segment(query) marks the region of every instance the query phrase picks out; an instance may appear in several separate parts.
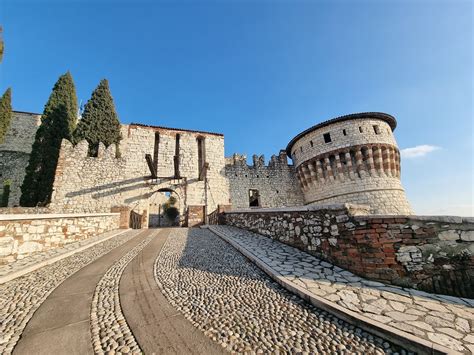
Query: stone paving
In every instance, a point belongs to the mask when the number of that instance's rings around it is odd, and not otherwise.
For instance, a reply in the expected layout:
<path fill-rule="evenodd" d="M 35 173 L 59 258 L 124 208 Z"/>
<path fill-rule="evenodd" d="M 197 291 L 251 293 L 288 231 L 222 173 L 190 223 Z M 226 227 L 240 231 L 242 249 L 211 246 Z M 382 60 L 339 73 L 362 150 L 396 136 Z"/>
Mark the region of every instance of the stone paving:
<path fill-rule="evenodd" d="M 41 263 L 68 253 L 78 249 L 79 248 L 99 242 L 119 233 L 124 232 L 119 230 L 113 230 L 89 238 L 66 244 L 61 247 L 48 250 L 43 252 L 39 252 L 5 265 L 0 265 L 0 279 L 4 276 L 24 270 Z"/>
<path fill-rule="evenodd" d="M 95 353 L 102 354 L 113 351 L 120 353 L 141 353 L 140 348 L 125 319 L 120 305 L 119 292 L 119 286 L 121 277 L 125 268 L 133 259 L 157 234 L 153 233 L 128 252 L 111 266 L 98 283 L 94 295 L 92 302 L 90 319 L 91 325 L 92 344 Z"/>
<path fill-rule="evenodd" d="M 41 304 L 46 298 L 60 283 L 83 267 L 109 252 L 116 247 L 123 244 L 137 235 L 141 231 L 135 230 L 131 230 L 126 232 L 59 261 L 0 285 L 0 354 L 10 354 L 13 350 L 15 345 L 18 341 L 27 323 Z"/>
<path fill-rule="evenodd" d="M 363 354 L 406 354 L 406 351 L 341 320 L 334 316 L 309 304 L 281 287 L 235 249 L 208 230 L 190 229 L 174 229 L 155 262 L 156 280 L 160 288 L 171 304 L 179 311 L 196 327 L 227 350 L 236 353 L 308 353 L 329 354 L 340 353 Z"/>
<path fill-rule="evenodd" d="M 223 226 L 210 227 L 223 234 L 276 271 L 284 278 L 318 296 L 376 321 L 407 332 L 457 351 L 474 353 L 474 300 L 431 294 L 411 289 L 389 286 L 382 283 L 366 280 L 340 268 L 294 248 L 260 235 L 233 227 Z"/>

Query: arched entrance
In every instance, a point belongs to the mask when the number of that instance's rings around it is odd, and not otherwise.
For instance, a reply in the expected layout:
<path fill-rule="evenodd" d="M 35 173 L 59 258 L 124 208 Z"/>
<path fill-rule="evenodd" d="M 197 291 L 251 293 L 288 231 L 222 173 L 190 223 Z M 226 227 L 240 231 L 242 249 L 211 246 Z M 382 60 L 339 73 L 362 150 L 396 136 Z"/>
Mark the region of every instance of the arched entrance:
<path fill-rule="evenodd" d="M 149 227 L 152 228 L 162 227 L 179 226 L 181 225 L 181 218 L 183 206 L 182 205 L 181 196 L 174 189 L 168 188 L 158 188 L 149 199 Z M 172 213 L 171 209 L 176 209 L 177 213 Z"/>

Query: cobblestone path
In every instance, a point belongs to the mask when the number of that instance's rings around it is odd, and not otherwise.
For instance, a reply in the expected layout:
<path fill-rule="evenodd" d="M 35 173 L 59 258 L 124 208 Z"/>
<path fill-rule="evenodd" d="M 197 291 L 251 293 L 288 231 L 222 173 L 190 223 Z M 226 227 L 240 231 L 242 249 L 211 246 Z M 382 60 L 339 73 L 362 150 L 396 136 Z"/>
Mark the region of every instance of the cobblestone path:
<path fill-rule="evenodd" d="M 223 226 L 212 226 L 211 228 L 235 243 L 269 266 L 281 276 L 293 283 L 326 300 L 379 322 L 415 335 L 454 350 L 469 353 L 474 353 L 474 300 L 464 299 L 448 296 L 435 295 L 411 289 L 389 286 L 382 283 L 366 280 L 340 268 L 294 248 L 260 235 L 233 227 Z"/>
<path fill-rule="evenodd" d="M 115 351 L 121 353 L 141 353 L 140 348 L 135 339 L 123 315 L 120 304 L 119 293 L 119 286 L 121 277 L 125 268 L 132 259 L 156 236 L 156 232 L 151 234 L 111 266 L 100 280 L 97 285 L 92 302 L 90 322 L 91 322 L 91 330 L 94 352 L 101 354 L 111 351 Z"/>
<path fill-rule="evenodd" d="M 159 286 L 172 305 L 208 336 L 227 350 L 240 353 L 244 352 L 269 353 L 312 353 L 325 354 L 344 353 L 359 354 L 408 353 L 404 350 L 396 348 L 388 342 L 372 335 L 304 302 L 298 297 L 286 291 L 235 249 L 208 230 L 190 229 L 177 229 L 172 232 L 155 263 L 155 274 Z"/>
<path fill-rule="evenodd" d="M 54 289 L 67 278 L 83 267 L 136 236 L 139 232 L 131 230 L 118 236 L 96 245 L 82 252 L 78 253 L 52 264 L 0 285 L 0 354 L 8 354 L 12 352 L 22 333 L 27 323 L 41 304 Z"/>

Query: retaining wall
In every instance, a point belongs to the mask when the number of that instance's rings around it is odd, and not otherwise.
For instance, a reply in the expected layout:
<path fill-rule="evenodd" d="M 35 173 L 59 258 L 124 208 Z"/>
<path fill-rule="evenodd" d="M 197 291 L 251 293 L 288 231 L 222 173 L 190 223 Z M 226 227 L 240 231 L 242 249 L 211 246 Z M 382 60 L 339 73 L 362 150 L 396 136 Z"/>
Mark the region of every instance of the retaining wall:
<path fill-rule="evenodd" d="M 345 205 L 309 206 L 296 208 L 243 210 L 227 212 L 221 215 L 221 223 L 253 231 L 296 247 L 364 277 L 405 287 L 416 288 L 429 292 L 474 298 L 474 219 L 457 217 L 413 216 L 381 216 L 367 215 L 369 206 Z"/>
<path fill-rule="evenodd" d="M 0 214 L 0 264 L 7 264 L 35 253 L 52 249 L 80 240 L 89 238 L 95 235 L 111 230 L 119 228 L 120 213 L 98 213 L 94 214 Z"/>

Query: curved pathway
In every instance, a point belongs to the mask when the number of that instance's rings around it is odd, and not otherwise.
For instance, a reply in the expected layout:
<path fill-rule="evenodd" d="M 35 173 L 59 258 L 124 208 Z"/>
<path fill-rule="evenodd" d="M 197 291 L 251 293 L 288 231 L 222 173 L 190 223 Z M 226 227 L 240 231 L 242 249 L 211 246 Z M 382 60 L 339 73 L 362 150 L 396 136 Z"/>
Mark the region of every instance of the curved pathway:
<path fill-rule="evenodd" d="M 344 321 L 336 316 L 309 304 L 283 288 L 264 273 L 237 250 L 208 230 L 202 229 L 170 229 L 130 230 L 59 261 L 0 285 L 0 352 L 23 354 L 111 354 L 115 353 L 178 354 L 221 354 L 227 351 L 258 353 L 331 353 L 410 354 L 406 350 Z"/>
<path fill-rule="evenodd" d="M 219 346 L 191 324 L 187 319 L 169 303 L 159 289 L 154 277 L 154 264 L 167 238 L 175 238 L 176 229 L 168 229 L 163 231 L 145 248 L 131 262 L 124 271 L 120 284 L 120 299 L 123 313 L 138 343 L 145 354 L 204 354 L 208 355 L 221 354 L 223 351 Z"/>
<path fill-rule="evenodd" d="M 281 287 L 235 249 L 208 230 L 193 229 L 187 230 L 173 230 L 173 235 L 168 240 L 155 264 L 156 276 L 160 287 L 170 302 L 194 325 L 228 351 L 239 353 L 247 352 L 266 353 L 306 353 L 333 354 L 338 352 L 380 354 L 402 350 L 386 341 L 345 322 L 330 314 L 310 305 Z"/>
<path fill-rule="evenodd" d="M 402 336 L 408 340 L 412 334 L 419 338 L 445 347 L 449 351 L 454 352 L 458 351 L 468 353 L 474 352 L 474 300 L 433 294 L 410 289 L 387 285 L 365 279 L 290 246 L 284 244 L 267 237 L 238 228 L 225 226 L 211 226 L 210 228 L 256 262 L 260 263 L 282 282 L 299 288 L 310 297 L 333 308 L 343 309 L 348 314 L 365 317 L 373 327 L 386 329 L 395 334 L 406 333 Z"/>
<path fill-rule="evenodd" d="M 52 264 L 0 285 L 0 353 L 5 354 L 11 353 L 23 332 L 29 320 L 48 296 L 54 289 L 71 275 L 93 261 L 134 237 L 137 231 L 128 231 L 113 238 L 92 247 L 80 253 L 75 254 Z"/>
<path fill-rule="evenodd" d="M 98 283 L 106 271 L 116 260 L 121 258 L 126 252 L 138 244 L 153 231 L 129 231 L 133 238 L 104 255 L 72 275 L 54 290 L 41 305 L 27 325 L 23 332 L 14 352 L 18 354 L 88 354 L 93 353 L 90 331 L 90 312 L 95 289 Z"/>

